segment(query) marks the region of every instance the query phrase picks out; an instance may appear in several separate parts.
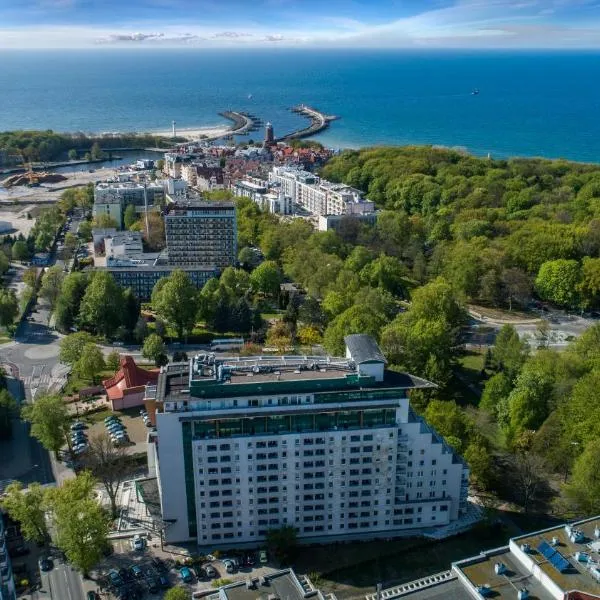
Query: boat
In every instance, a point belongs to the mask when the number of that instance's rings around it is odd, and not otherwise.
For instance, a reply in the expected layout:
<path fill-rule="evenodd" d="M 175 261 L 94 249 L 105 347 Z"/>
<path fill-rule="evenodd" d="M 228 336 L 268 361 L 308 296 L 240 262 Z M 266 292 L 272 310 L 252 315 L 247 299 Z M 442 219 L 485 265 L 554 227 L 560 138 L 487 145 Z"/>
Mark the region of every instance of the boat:
<path fill-rule="evenodd" d="M 474 89 L 471 93 L 471 95 L 479 95 L 479 89 L 475 88 L 477 89 Z"/>
<path fill-rule="evenodd" d="M 253 96 L 250 92 L 250 94 L 248 94 L 248 98 L 250 101 L 253 97 Z"/>

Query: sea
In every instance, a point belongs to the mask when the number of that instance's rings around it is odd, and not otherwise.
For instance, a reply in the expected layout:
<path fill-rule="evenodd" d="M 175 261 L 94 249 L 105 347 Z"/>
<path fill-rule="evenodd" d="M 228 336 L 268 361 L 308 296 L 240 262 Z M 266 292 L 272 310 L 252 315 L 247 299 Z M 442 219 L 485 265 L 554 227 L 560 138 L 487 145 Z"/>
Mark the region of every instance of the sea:
<path fill-rule="evenodd" d="M 51 129 L 62 132 L 169 131 L 174 119 L 178 128 L 209 126 L 224 123 L 218 113 L 226 110 L 247 111 L 273 124 L 277 136 L 305 126 L 306 121 L 288 109 L 303 102 L 340 118 L 315 139 L 332 148 L 351 148 L 388 144 L 429 144 L 460 148 L 477 155 L 498 157 L 539 156 L 590 162 L 600 162 L 600 53 L 591 51 L 497 51 L 329 50 L 273 48 L 265 50 L 146 49 L 102 49 L 58 51 L 0 51 L 0 130 L 29 129 Z M 249 137 L 261 140 L 263 132 L 252 132 Z"/>

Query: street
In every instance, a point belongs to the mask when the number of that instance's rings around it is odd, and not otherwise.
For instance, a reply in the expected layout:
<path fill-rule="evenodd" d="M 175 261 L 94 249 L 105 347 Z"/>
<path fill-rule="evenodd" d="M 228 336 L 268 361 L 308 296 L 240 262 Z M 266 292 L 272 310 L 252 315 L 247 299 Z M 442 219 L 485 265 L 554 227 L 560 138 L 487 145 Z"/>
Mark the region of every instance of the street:
<path fill-rule="evenodd" d="M 32 600 L 37 599 L 50 598 L 53 600 L 82 600 L 84 597 L 83 587 L 81 577 L 79 572 L 69 565 L 64 563 L 59 558 L 53 558 L 54 568 L 47 572 L 41 572 L 41 589 L 31 596 Z"/>

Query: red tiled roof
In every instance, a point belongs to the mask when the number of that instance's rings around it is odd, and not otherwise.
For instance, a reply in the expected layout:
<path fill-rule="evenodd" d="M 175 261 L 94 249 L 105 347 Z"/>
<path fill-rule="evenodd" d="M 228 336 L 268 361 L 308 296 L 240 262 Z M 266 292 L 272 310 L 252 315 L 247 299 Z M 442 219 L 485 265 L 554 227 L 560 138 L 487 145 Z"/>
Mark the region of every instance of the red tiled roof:
<path fill-rule="evenodd" d="M 125 356 L 121 358 L 120 369 L 110 378 L 103 381 L 103 385 L 110 400 L 122 398 L 134 388 L 141 388 L 149 383 L 155 383 L 158 378 L 159 371 L 155 369 L 149 370 L 138 367 L 131 356 Z"/>

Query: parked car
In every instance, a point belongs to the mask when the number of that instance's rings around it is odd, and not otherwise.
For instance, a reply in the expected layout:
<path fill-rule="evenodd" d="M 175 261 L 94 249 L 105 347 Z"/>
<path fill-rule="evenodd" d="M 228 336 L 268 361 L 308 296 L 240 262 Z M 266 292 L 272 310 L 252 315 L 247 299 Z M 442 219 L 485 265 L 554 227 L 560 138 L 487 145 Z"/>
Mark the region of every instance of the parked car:
<path fill-rule="evenodd" d="M 208 578 L 212 578 L 217 576 L 217 572 L 215 568 L 211 565 L 206 565 L 205 564 L 204 569 Z"/>
<path fill-rule="evenodd" d="M 224 565 L 225 565 L 226 571 L 227 573 L 232 574 L 235 572 L 235 568 L 234 564 L 230 561 L 223 561 Z"/>
<path fill-rule="evenodd" d="M 124 431 L 125 429 L 125 427 L 121 424 L 112 424 L 114 425 L 110 425 L 107 427 L 107 431 L 110 433 L 118 431 Z"/>
<path fill-rule="evenodd" d="M 83 430 L 87 429 L 87 425 L 84 423 L 80 421 L 75 421 L 70 427 L 71 431 L 74 431 Z"/>
<path fill-rule="evenodd" d="M 261 564 L 265 564 L 268 562 L 268 558 L 267 551 L 265 550 L 261 550 L 259 553 L 259 560 Z"/>
<path fill-rule="evenodd" d="M 41 571 L 46 572 L 52 570 L 53 566 L 53 561 L 48 557 L 44 557 L 39 559 L 38 564 L 39 562 L 39 567 Z"/>
<path fill-rule="evenodd" d="M 243 565 L 247 567 L 251 567 L 255 565 L 255 557 L 250 554 L 249 554 L 244 558 L 243 563 Z"/>
<path fill-rule="evenodd" d="M 162 589 L 166 589 L 170 587 L 170 582 L 167 576 L 165 575 L 160 575 L 158 579 L 159 584 Z"/>
<path fill-rule="evenodd" d="M 108 576 L 110 583 L 114 586 L 122 586 L 124 583 L 123 579 L 119 573 L 115 570 L 114 569 L 109 572 Z"/>
<path fill-rule="evenodd" d="M 147 415 L 147 411 L 144 409 L 140 409 L 139 414 L 143 416 L 143 415 Z"/>
<path fill-rule="evenodd" d="M 133 565 L 130 569 L 131 575 L 135 578 L 140 578 L 143 576 L 143 572 L 140 566 L 138 565 Z"/>
<path fill-rule="evenodd" d="M 131 542 L 132 549 L 137 551 L 141 551 L 144 550 L 146 544 L 146 540 L 141 535 L 137 534 L 135 534 Z"/>
<path fill-rule="evenodd" d="M 187 567 L 182 567 L 179 572 L 181 578 L 184 583 L 189 583 L 193 581 L 193 576 L 191 570 Z"/>
<path fill-rule="evenodd" d="M 86 596 L 86 600 L 99 600 L 99 597 L 96 591 L 91 590 L 87 592 Z"/>
<path fill-rule="evenodd" d="M 166 563 L 158 557 L 153 557 L 151 563 L 154 568 L 159 572 L 164 573 L 168 572 L 168 569 Z"/>
<path fill-rule="evenodd" d="M 149 592 L 153 594 L 159 591 L 159 584 L 158 579 L 157 579 L 153 577 L 148 579 L 147 580 L 148 588 Z"/>

